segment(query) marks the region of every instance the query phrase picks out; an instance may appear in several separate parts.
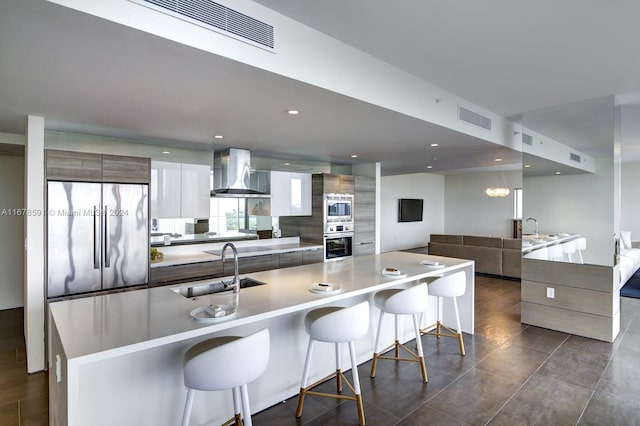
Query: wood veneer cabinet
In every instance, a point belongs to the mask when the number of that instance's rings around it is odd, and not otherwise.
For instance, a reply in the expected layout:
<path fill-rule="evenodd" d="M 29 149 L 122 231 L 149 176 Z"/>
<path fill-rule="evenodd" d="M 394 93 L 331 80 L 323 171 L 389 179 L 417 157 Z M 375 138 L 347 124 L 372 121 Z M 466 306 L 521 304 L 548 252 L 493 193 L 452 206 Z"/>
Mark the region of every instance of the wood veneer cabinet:
<path fill-rule="evenodd" d="M 371 254 L 375 254 L 375 178 L 360 176 L 355 176 L 354 211 L 354 245 L 353 250 L 355 256 L 359 256 Z"/>
<path fill-rule="evenodd" d="M 532 325 L 609 342 L 613 342 L 620 331 L 620 297 L 614 276 L 618 275 L 617 266 L 613 267 L 538 260 L 524 258 L 522 262 L 521 307 L 521 322 Z"/>
<path fill-rule="evenodd" d="M 288 252 L 284 252 L 279 254 L 279 267 L 282 268 L 302 265 L 303 259 L 302 251 L 292 251 Z"/>
<path fill-rule="evenodd" d="M 312 249 L 307 249 L 302 251 L 302 264 L 320 263 L 324 262 L 324 253 L 322 248 L 316 248 Z"/>
<path fill-rule="evenodd" d="M 48 180 L 80 181 L 87 182 L 103 182 L 136 183 L 148 184 L 150 180 L 150 158 L 124 156 L 56 150 L 46 150 L 45 158 L 46 176 Z"/>
<path fill-rule="evenodd" d="M 233 275 L 234 271 L 233 258 L 225 259 L 224 265 L 220 260 L 165 266 L 151 268 L 150 277 L 150 287 L 184 283 L 191 281 L 229 276 Z M 322 263 L 324 259 L 323 249 L 319 248 L 306 249 L 280 253 L 266 254 L 239 258 L 239 273 L 243 274 L 313 263 Z"/>
<path fill-rule="evenodd" d="M 354 194 L 355 187 L 354 182 L 354 176 L 350 175 L 326 174 L 313 175 L 315 179 L 322 179 L 323 188 L 322 192 L 325 193 Z"/>
<path fill-rule="evenodd" d="M 151 268 L 150 273 L 150 287 L 181 283 L 197 280 L 220 277 L 224 276 L 224 271 L 222 261 L 209 261 L 202 262 Z"/>

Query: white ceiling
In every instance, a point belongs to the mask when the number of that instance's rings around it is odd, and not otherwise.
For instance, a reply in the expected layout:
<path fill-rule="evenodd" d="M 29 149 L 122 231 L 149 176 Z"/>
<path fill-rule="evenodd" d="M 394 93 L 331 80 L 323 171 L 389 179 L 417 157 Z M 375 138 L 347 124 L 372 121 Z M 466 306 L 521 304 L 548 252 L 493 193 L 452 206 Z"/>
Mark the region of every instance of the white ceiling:
<path fill-rule="evenodd" d="M 0 132 L 23 133 L 26 114 L 44 116 L 47 129 L 80 132 L 199 147 L 213 147 L 211 135 L 222 133 L 226 139 L 215 147 L 237 146 L 285 159 L 313 159 L 345 163 L 381 161 L 384 175 L 423 171 L 448 172 L 492 166 L 496 157 L 504 158 L 505 168 L 520 164 L 520 154 L 484 141 L 299 82 L 39 0 L 1 0 L 0 11 Z M 640 15 L 640 3 L 635 1 L 615 2 L 615 7 L 594 1 L 532 2 L 469 2 L 463 9 L 458 2 L 411 1 L 403 2 L 279 0 L 259 0 L 264 5 L 329 34 L 432 83 L 508 118 L 532 109 L 603 96 L 640 90 L 640 56 L 634 54 L 640 30 L 633 20 Z M 282 113 L 293 104 L 305 113 L 294 118 Z M 427 148 L 430 142 L 439 142 L 439 148 Z M 358 154 L 358 160 L 350 160 L 350 154 Z"/>

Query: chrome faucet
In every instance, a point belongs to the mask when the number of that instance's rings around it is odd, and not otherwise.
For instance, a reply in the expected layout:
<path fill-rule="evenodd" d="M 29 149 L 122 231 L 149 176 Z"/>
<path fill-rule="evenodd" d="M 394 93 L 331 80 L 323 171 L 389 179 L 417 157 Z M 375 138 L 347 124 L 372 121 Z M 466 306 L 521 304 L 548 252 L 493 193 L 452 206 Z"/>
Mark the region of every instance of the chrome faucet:
<path fill-rule="evenodd" d="M 234 244 L 229 242 L 223 246 L 221 259 L 224 264 L 225 259 L 225 255 L 227 247 L 229 247 L 232 249 L 234 260 L 234 277 L 232 282 L 228 285 L 225 284 L 225 288 L 232 287 L 234 293 L 239 293 L 240 289 L 239 272 L 238 259 L 238 255 L 237 250 Z"/>
<path fill-rule="evenodd" d="M 535 226 L 535 237 L 537 238 L 539 235 L 539 230 L 538 223 L 536 219 L 532 217 L 530 217 L 525 220 L 525 226 L 531 220 L 534 222 Z"/>

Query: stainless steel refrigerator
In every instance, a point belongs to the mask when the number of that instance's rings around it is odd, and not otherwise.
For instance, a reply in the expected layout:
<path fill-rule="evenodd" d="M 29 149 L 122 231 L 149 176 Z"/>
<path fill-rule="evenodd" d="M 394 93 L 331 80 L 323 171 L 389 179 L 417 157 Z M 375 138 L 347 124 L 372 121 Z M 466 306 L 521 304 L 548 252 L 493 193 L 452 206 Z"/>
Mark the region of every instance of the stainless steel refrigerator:
<path fill-rule="evenodd" d="M 128 184 L 49 181 L 47 185 L 47 250 L 48 298 L 65 297 L 85 293 L 117 289 L 148 284 L 149 267 L 148 196 L 148 184 Z"/>

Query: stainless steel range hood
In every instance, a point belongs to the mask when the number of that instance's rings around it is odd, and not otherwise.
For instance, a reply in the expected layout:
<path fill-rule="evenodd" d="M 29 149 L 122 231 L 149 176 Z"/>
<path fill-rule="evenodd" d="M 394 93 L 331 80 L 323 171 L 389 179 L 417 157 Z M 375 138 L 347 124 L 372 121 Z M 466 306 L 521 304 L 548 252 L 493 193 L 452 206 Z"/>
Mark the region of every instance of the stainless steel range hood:
<path fill-rule="evenodd" d="M 251 188 L 250 151 L 245 149 L 231 148 L 228 148 L 214 152 L 214 162 L 213 167 L 214 171 L 213 182 L 214 187 L 211 192 L 211 196 L 222 197 L 269 197 L 269 192 L 261 192 L 255 189 Z"/>

